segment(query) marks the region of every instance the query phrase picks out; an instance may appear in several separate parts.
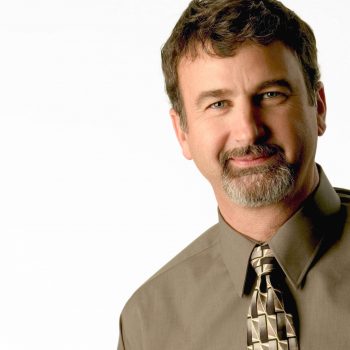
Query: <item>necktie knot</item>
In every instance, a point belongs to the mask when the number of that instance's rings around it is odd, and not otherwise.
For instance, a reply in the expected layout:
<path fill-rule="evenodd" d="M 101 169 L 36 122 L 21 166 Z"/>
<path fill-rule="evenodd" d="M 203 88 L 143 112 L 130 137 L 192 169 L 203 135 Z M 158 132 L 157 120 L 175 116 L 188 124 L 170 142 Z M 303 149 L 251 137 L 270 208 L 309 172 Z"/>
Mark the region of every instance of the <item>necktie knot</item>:
<path fill-rule="evenodd" d="M 264 275 L 271 274 L 271 272 L 275 269 L 276 269 L 278 263 L 277 262 L 273 254 L 271 249 L 269 248 L 268 244 L 265 244 L 257 246 L 253 249 L 250 260 L 252 266 L 256 272 L 259 278 Z"/>

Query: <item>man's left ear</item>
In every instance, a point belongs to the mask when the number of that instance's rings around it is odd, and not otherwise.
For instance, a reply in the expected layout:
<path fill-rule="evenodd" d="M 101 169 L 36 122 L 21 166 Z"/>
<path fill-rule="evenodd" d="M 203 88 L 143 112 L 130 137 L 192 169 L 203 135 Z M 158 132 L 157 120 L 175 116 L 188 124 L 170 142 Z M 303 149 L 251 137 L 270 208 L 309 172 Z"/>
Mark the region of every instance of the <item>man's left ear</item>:
<path fill-rule="evenodd" d="M 325 93 L 324 88 L 323 82 L 319 82 L 317 87 L 316 96 L 317 117 L 318 133 L 319 137 L 323 135 L 326 129 L 326 113 L 327 109 Z"/>

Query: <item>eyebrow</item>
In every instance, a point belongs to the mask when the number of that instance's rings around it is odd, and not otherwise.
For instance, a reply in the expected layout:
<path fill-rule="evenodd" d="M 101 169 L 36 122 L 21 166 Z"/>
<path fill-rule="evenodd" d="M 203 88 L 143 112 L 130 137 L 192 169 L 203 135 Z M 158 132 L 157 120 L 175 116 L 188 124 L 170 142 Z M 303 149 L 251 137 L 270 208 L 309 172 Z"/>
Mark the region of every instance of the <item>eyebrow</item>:
<path fill-rule="evenodd" d="M 196 99 L 195 103 L 198 108 L 201 104 L 202 104 L 205 99 L 210 98 L 221 98 L 230 94 L 232 94 L 232 91 L 228 89 L 216 89 L 214 90 L 202 91 Z"/>
<path fill-rule="evenodd" d="M 262 90 L 266 88 L 268 88 L 272 86 L 279 86 L 284 87 L 288 89 L 292 92 L 293 92 L 293 89 L 291 85 L 287 80 L 283 79 L 272 79 L 274 80 L 269 80 L 262 83 L 257 87 L 257 91 Z"/>

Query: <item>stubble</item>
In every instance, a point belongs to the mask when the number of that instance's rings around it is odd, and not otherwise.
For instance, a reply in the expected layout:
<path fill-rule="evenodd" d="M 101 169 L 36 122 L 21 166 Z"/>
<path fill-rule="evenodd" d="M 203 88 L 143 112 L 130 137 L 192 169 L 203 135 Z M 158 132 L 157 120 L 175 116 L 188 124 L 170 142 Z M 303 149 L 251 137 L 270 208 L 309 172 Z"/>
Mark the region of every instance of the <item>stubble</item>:
<path fill-rule="evenodd" d="M 283 151 L 279 146 L 267 144 L 265 145 L 252 145 L 242 148 L 238 148 L 220 153 L 220 163 L 222 167 L 222 184 L 225 192 L 232 202 L 241 206 L 255 208 L 277 203 L 287 197 L 294 187 L 296 172 L 295 166 L 287 162 Z M 230 161 L 231 158 L 238 158 L 249 155 L 271 157 L 271 161 L 265 165 L 243 168 L 234 167 Z"/>

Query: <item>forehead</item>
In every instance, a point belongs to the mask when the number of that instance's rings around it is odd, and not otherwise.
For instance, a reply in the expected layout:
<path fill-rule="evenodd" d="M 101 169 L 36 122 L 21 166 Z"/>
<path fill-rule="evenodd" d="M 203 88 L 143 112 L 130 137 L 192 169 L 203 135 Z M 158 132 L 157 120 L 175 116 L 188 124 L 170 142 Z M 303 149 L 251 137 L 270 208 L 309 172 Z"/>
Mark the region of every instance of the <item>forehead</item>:
<path fill-rule="evenodd" d="M 186 93 L 186 90 L 215 88 L 213 85 L 230 85 L 233 89 L 237 84 L 237 88 L 253 89 L 255 85 L 260 85 L 264 80 L 279 79 L 289 79 L 291 84 L 304 84 L 304 82 L 301 65 L 295 53 L 293 52 L 281 42 L 275 42 L 266 46 L 250 43 L 245 43 L 236 50 L 233 56 L 227 57 L 220 57 L 206 53 L 203 49 L 198 48 L 196 57 L 184 56 L 180 61 L 178 67 L 179 86 L 181 93 Z M 222 88 L 222 86 L 217 86 L 217 88 Z"/>

